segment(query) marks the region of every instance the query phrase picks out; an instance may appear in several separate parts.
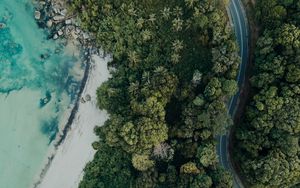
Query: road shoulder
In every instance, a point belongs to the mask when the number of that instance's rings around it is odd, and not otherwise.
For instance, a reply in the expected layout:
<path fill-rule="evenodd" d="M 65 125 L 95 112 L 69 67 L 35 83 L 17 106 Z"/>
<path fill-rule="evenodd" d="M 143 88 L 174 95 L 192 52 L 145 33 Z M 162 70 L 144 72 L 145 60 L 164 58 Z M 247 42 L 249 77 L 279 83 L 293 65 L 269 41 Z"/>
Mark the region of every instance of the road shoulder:
<path fill-rule="evenodd" d="M 246 19 L 248 20 L 249 28 L 249 40 L 250 38 L 248 45 L 248 61 L 245 76 L 245 82 L 244 82 L 240 91 L 240 99 L 237 104 L 236 113 L 235 113 L 233 118 L 234 122 L 234 126 L 230 129 L 229 136 L 229 158 L 234 169 L 234 170 L 244 184 L 246 183 L 245 179 L 242 175 L 240 167 L 236 162 L 234 158 L 234 153 L 233 149 L 236 144 L 238 144 L 239 143 L 235 143 L 233 135 L 234 135 L 236 130 L 236 126 L 240 123 L 244 116 L 244 114 L 247 102 L 252 95 L 251 96 L 250 77 L 251 77 L 254 65 L 255 48 L 257 40 L 259 36 L 259 29 L 258 25 L 255 20 L 254 7 L 255 0 L 241 0 L 245 9 L 246 15 Z"/>

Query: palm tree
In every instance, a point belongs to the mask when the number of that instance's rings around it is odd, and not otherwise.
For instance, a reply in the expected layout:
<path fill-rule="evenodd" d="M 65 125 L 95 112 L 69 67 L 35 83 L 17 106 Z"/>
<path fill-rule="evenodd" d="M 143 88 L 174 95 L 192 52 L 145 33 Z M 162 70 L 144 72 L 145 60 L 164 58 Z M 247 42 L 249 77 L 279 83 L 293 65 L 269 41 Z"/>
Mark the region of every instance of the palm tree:
<path fill-rule="evenodd" d="M 196 0 L 185 0 L 186 6 L 190 7 L 188 8 L 193 8 L 195 3 L 196 3 Z"/>
<path fill-rule="evenodd" d="M 190 29 L 193 25 L 193 23 L 192 19 L 188 18 L 185 22 L 185 30 L 186 30 Z"/>
<path fill-rule="evenodd" d="M 142 76 L 142 80 L 145 81 L 145 85 L 149 85 L 150 83 L 150 74 L 147 70 L 146 72 L 144 72 Z"/>
<path fill-rule="evenodd" d="M 134 7 L 132 7 L 128 9 L 128 14 L 132 16 L 136 16 L 136 14 L 137 16 L 136 11 Z"/>
<path fill-rule="evenodd" d="M 134 83 L 130 83 L 129 89 L 129 93 L 134 96 L 137 96 L 137 92 L 138 94 L 140 84 L 137 82 L 132 82 Z"/>
<path fill-rule="evenodd" d="M 175 40 L 172 44 L 172 49 L 176 52 L 177 52 L 183 49 L 183 41 L 177 40 Z"/>
<path fill-rule="evenodd" d="M 140 62 L 139 56 L 136 51 L 130 51 L 128 54 L 128 58 L 131 63 L 133 63 L 133 65 L 135 65 Z"/>
<path fill-rule="evenodd" d="M 140 30 L 143 26 L 145 21 L 143 18 L 139 18 L 137 21 L 137 26 Z"/>
<path fill-rule="evenodd" d="M 180 57 L 181 56 L 177 53 L 173 53 L 171 56 L 171 61 L 175 64 L 179 63 Z"/>
<path fill-rule="evenodd" d="M 183 20 L 179 18 L 175 18 L 172 22 L 174 30 L 177 31 L 177 32 L 182 30 L 183 22 Z"/>
<path fill-rule="evenodd" d="M 182 10 L 182 8 L 177 6 L 176 6 L 173 11 L 174 11 L 174 15 L 178 17 L 182 16 L 183 15 Z"/>
<path fill-rule="evenodd" d="M 170 17 L 171 13 L 170 8 L 165 7 L 161 12 L 162 16 L 165 20 L 168 20 Z"/>
<path fill-rule="evenodd" d="M 147 41 L 151 39 L 152 34 L 151 31 L 150 31 L 147 29 L 142 31 L 142 35 L 143 41 Z"/>
<path fill-rule="evenodd" d="M 154 14 L 150 14 L 149 16 L 149 20 L 152 24 L 153 23 L 157 20 L 156 19 L 155 17 L 157 16 Z"/>
<path fill-rule="evenodd" d="M 167 70 L 162 66 L 158 66 L 154 71 L 154 73 L 156 73 L 160 75 L 167 72 Z"/>
<path fill-rule="evenodd" d="M 200 17 L 202 15 L 199 9 L 198 8 L 194 8 L 194 11 L 193 16 L 196 18 Z"/>

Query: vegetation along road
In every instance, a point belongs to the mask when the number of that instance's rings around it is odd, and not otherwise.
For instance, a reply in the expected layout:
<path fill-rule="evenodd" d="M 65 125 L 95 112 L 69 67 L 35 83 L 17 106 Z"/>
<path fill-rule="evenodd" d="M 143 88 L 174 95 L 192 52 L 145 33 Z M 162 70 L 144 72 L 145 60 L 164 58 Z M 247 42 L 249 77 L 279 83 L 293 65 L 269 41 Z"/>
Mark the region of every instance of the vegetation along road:
<path fill-rule="evenodd" d="M 248 24 L 246 19 L 246 15 L 242 3 L 238 0 L 231 0 L 229 6 L 229 10 L 230 16 L 232 21 L 236 36 L 240 49 L 241 64 L 238 76 L 238 84 L 240 89 L 244 83 L 246 70 L 248 59 Z M 217 149 L 219 154 L 219 159 L 222 166 L 226 169 L 232 172 L 234 177 L 234 187 L 243 187 L 242 183 L 232 167 L 231 162 L 229 158 L 228 145 L 228 139 L 229 133 L 226 134 L 219 137 L 219 144 Z M 229 105 L 229 113 L 233 118 L 235 111 L 238 101 L 240 94 L 240 90 L 239 90 L 235 96 L 231 98 Z"/>

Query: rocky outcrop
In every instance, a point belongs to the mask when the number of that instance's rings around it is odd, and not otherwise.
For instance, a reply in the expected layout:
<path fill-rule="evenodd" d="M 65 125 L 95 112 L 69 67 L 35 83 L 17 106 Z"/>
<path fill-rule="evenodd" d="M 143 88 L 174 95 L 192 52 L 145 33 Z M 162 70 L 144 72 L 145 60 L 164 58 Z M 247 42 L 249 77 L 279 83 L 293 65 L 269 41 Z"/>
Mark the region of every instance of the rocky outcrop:
<path fill-rule="evenodd" d="M 66 1 L 60 0 L 61 1 L 55 0 L 47 0 L 43 1 L 37 1 L 35 5 L 36 9 L 34 13 L 34 17 L 41 28 L 45 28 L 49 33 L 48 38 L 55 40 L 61 39 L 65 39 L 70 40 L 68 39 L 76 40 L 80 42 L 81 46 L 90 48 L 95 45 L 94 40 L 89 33 L 85 32 L 80 28 L 78 20 L 76 19 L 76 15 L 67 11 L 67 7 L 68 5 Z"/>

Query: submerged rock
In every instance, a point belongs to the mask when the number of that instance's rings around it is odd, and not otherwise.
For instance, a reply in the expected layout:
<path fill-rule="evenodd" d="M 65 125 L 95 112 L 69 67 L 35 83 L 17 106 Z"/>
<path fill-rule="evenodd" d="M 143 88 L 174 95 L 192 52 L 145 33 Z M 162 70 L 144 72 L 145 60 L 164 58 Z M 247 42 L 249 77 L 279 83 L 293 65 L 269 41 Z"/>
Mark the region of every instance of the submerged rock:
<path fill-rule="evenodd" d="M 39 104 L 40 108 L 43 108 L 45 106 L 51 101 L 52 97 L 51 93 L 48 91 L 47 90 L 45 97 L 41 99 L 40 100 L 40 106 Z"/>
<path fill-rule="evenodd" d="M 41 54 L 40 57 L 42 60 L 45 60 L 49 58 L 51 56 L 47 53 L 43 54 Z"/>
<path fill-rule="evenodd" d="M 4 23 L 0 23 L 0 29 L 2 29 L 6 28 L 6 24 Z"/>

